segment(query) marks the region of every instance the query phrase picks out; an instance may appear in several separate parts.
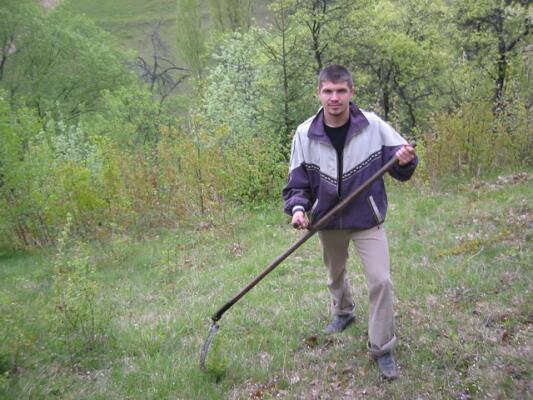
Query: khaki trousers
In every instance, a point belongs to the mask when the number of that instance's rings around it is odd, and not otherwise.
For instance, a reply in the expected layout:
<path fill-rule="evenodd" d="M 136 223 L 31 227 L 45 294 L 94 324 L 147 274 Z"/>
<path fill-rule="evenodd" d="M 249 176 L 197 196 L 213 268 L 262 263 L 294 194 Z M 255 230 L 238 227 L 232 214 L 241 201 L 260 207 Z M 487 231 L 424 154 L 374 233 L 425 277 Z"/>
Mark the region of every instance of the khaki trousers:
<path fill-rule="evenodd" d="M 372 355 L 377 357 L 391 350 L 395 346 L 393 303 L 393 286 L 390 276 L 390 265 L 387 236 L 383 224 L 367 230 L 329 230 L 319 231 L 319 236 L 322 248 L 324 262 L 328 271 L 328 286 L 331 296 L 331 312 L 335 315 L 342 315 L 354 313 L 355 308 L 351 288 L 347 277 L 346 266 L 349 243 L 353 242 L 362 263 L 367 284 L 369 300 L 368 343 L 369 350 Z"/>

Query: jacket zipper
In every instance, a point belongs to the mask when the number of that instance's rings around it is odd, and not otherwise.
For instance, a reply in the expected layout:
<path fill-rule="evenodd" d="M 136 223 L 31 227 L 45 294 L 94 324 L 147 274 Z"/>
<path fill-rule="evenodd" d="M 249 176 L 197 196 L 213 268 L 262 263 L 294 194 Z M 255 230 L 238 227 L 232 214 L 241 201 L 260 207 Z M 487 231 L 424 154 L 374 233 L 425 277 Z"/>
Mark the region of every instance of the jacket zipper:
<path fill-rule="evenodd" d="M 342 201 L 341 200 L 341 195 L 340 191 L 341 189 L 342 173 L 343 165 L 339 165 L 339 163 L 337 151 L 335 151 L 336 158 L 337 172 L 337 194 L 338 202 Z M 342 211 L 339 216 L 339 229 L 342 229 Z M 344 146 L 342 150 L 344 152 Z M 344 154 L 343 155 L 343 160 L 344 158 Z"/>

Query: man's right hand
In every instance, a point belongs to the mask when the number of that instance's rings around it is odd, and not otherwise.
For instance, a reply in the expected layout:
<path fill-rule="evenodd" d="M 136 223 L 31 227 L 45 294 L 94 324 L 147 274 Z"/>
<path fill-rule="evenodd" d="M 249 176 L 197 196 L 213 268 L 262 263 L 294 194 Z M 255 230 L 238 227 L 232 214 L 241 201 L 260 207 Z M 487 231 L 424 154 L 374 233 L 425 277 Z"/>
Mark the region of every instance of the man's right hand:
<path fill-rule="evenodd" d="M 299 229 L 306 229 L 309 225 L 309 221 L 307 217 L 303 211 L 297 211 L 293 214 L 291 223 L 294 228 Z"/>

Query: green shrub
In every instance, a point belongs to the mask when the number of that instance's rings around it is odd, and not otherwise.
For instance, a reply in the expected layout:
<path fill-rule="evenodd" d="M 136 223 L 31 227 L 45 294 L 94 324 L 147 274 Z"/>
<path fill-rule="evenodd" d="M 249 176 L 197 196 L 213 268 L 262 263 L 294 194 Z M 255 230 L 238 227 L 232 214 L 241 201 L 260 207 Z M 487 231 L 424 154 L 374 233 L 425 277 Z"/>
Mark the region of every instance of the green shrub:
<path fill-rule="evenodd" d="M 444 177 L 461 175 L 478 177 L 492 173 L 496 170 L 509 170 L 527 167 L 530 162 L 531 137 L 527 129 L 527 115 L 509 112 L 497 114 L 490 103 L 477 102 L 465 104 L 453 113 L 440 113 L 435 116 L 432 130 L 423 136 L 426 174 L 431 179 L 433 187 L 439 179 Z"/>
<path fill-rule="evenodd" d="M 45 205 L 49 196 L 47 185 L 53 166 L 53 153 L 45 138 L 39 118 L 30 109 L 22 108 L 12 112 L 7 103 L 0 95 L 0 228 L 1 242 L 8 242 L 14 247 L 26 247 L 50 243 L 52 239 L 48 230 L 45 213 Z"/>
<path fill-rule="evenodd" d="M 65 338 L 67 342 L 75 349 L 83 350 L 90 350 L 108 338 L 110 316 L 109 309 L 105 307 L 104 300 L 101 296 L 102 291 L 95 275 L 95 267 L 90 258 L 89 252 L 82 243 L 73 241 L 71 235 L 73 220 L 70 214 L 67 214 L 67 221 L 59 239 L 54 264 L 54 278 L 53 282 L 55 307 L 55 328 L 60 336 Z"/>

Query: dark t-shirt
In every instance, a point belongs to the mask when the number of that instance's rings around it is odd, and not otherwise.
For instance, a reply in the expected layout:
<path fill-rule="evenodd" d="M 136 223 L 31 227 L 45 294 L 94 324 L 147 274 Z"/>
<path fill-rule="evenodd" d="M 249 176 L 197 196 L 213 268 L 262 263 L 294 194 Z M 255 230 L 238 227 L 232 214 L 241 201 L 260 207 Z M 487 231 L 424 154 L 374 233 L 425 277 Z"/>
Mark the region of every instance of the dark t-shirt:
<path fill-rule="evenodd" d="M 349 129 L 350 125 L 350 118 L 344 125 L 338 127 L 330 127 L 324 124 L 325 131 L 337 153 L 338 183 L 338 192 L 340 196 L 341 190 L 342 179 L 343 161 L 343 151 L 345 143 L 347 133 Z"/>

